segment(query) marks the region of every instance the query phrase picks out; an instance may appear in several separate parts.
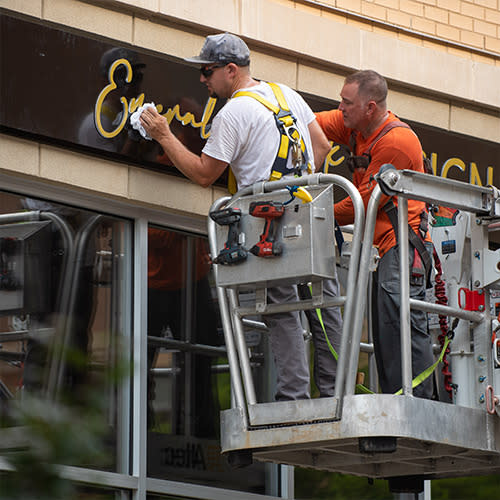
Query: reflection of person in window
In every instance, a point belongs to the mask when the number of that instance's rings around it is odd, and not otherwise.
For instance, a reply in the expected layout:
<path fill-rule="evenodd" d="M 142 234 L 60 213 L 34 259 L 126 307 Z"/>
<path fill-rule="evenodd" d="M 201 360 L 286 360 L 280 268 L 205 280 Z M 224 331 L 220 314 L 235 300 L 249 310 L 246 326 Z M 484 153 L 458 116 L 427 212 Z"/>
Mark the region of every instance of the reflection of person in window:
<path fill-rule="evenodd" d="M 193 239 L 194 253 L 195 257 L 191 283 L 187 278 L 187 269 L 192 262 L 187 262 L 187 236 L 178 233 L 161 229 L 150 228 L 148 235 L 148 335 L 154 337 L 171 337 L 177 340 L 183 340 L 198 344 L 214 345 L 216 340 L 216 327 L 217 317 L 213 306 L 210 288 L 207 277 L 210 267 L 206 242 L 199 238 Z M 184 434 L 185 430 L 182 425 L 183 417 L 191 418 L 191 433 L 198 437 L 215 437 L 217 430 L 218 409 L 213 393 L 214 389 L 211 376 L 211 359 L 205 355 L 195 354 L 192 359 L 191 373 L 186 373 L 183 366 L 179 380 L 190 377 L 192 389 L 190 405 L 183 404 L 184 388 L 182 383 L 175 383 L 174 396 L 181 403 L 173 421 L 172 434 Z M 148 427 L 152 428 L 160 423 L 156 421 L 153 409 L 153 399 L 161 399 L 164 395 L 155 393 L 154 381 L 150 369 L 155 365 L 158 354 L 158 348 L 150 344 L 148 351 Z M 187 339 L 184 333 L 186 320 L 188 315 L 193 323 L 191 331 L 186 333 L 192 337 Z M 185 311 L 189 296 L 192 300 L 193 312 Z M 186 356 L 178 353 L 177 357 L 183 365 Z M 183 415 L 186 407 L 191 408 L 191 415 Z"/>
<path fill-rule="evenodd" d="M 133 98 L 137 98 L 140 93 L 143 76 L 142 72 L 145 65 L 140 62 L 135 52 L 119 47 L 115 47 L 105 52 L 102 56 L 99 64 L 101 81 L 100 85 L 102 89 L 109 84 L 109 69 L 114 62 L 120 59 L 126 59 L 132 67 L 132 82 L 126 82 L 126 69 L 125 65 L 118 66 L 113 73 L 113 80 L 118 87 L 107 96 L 103 103 L 100 115 L 101 124 L 105 131 L 112 132 L 120 123 L 123 116 L 123 105 L 119 99 L 123 96 L 129 101 Z M 98 131 L 95 124 L 94 109 L 82 120 L 78 132 L 77 139 L 79 144 L 93 147 L 102 150 L 141 157 L 145 154 L 143 150 L 151 145 L 139 140 L 140 136 L 138 132 L 132 129 L 128 120 L 124 129 L 116 136 L 112 138 L 103 137 Z"/>

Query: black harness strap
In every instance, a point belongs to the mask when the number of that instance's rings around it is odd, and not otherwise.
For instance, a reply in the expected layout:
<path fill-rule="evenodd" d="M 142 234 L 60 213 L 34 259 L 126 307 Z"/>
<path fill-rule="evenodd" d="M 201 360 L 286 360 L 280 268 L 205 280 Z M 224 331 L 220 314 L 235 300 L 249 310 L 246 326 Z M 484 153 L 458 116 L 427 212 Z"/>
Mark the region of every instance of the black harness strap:
<path fill-rule="evenodd" d="M 374 139 L 363 152 L 361 155 L 356 155 L 356 132 L 352 130 L 349 140 L 349 146 L 351 151 L 351 155 L 347 160 L 347 164 L 351 171 L 358 167 L 367 168 L 371 160 L 371 151 L 375 144 L 388 132 L 394 128 L 398 127 L 411 129 L 411 127 L 405 123 L 399 120 L 394 120 L 387 123 L 380 131 Z"/>
<path fill-rule="evenodd" d="M 409 223 L 408 226 L 408 234 L 410 243 L 412 244 L 419 254 L 422 260 L 426 273 L 426 280 L 427 284 L 430 284 L 430 280 L 432 267 L 432 259 L 424 244 L 424 238 L 427 232 L 428 226 L 428 217 L 426 212 L 421 213 L 421 220 L 419 230 L 424 236 L 417 235 Z M 396 242 L 398 239 L 397 208 L 392 199 L 383 207 L 392 225 L 396 238 Z"/>

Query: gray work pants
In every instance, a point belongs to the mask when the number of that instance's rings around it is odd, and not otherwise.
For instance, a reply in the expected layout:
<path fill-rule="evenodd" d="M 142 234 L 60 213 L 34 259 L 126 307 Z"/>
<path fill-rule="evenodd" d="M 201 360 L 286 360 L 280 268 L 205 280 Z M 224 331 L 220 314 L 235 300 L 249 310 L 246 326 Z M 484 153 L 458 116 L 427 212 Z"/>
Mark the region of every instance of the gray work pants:
<path fill-rule="evenodd" d="M 270 340 L 277 373 L 277 387 L 275 399 L 279 401 L 287 400 L 306 399 L 310 398 L 309 384 L 310 380 L 306 348 L 299 312 L 294 312 L 266 315 L 263 319 L 269 329 Z M 333 396 L 335 387 L 336 362 L 328 347 L 323 329 L 316 313 L 313 309 L 308 314 L 315 349 L 314 358 L 314 378 L 320 392 L 320 397 Z M 337 352 L 339 351 L 342 320 L 339 307 L 321 309 L 322 320 L 331 343 Z M 298 300 L 298 292 L 296 286 L 268 288 L 268 303 L 284 303 Z M 323 291 L 325 298 L 333 297 L 338 294 L 338 285 L 336 280 L 324 280 L 323 285 Z M 301 292 L 301 297 L 306 298 Z"/>
<path fill-rule="evenodd" d="M 373 274 L 372 305 L 373 341 L 380 387 L 383 393 L 396 393 L 402 386 L 400 326 L 400 288 L 399 247 L 395 246 L 385 253 L 379 263 L 377 271 Z M 432 344 L 428 329 L 427 312 L 411 309 L 412 379 L 433 364 Z M 431 398 L 433 389 L 432 376 L 413 389 L 413 393 L 415 397 Z M 425 300 L 425 280 L 420 284 L 410 284 L 410 297 L 419 300 Z M 413 247 L 410 243 L 409 250 L 410 277 L 413 258 Z"/>

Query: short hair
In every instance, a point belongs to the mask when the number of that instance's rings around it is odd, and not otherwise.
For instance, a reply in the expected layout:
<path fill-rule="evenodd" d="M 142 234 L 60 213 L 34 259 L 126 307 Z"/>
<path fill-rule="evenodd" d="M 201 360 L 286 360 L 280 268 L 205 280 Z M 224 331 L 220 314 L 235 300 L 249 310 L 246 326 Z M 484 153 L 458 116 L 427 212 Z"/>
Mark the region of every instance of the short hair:
<path fill-rule="evenodd" d="M 388 89 L 386 80 L 378 73 L 372 70 L 362 70 L 349 75 L 345 79 L 345 84 L 358 83 L 358 91 L 360 95 L 378 103 L 385 101 L 387 97 Z"/>

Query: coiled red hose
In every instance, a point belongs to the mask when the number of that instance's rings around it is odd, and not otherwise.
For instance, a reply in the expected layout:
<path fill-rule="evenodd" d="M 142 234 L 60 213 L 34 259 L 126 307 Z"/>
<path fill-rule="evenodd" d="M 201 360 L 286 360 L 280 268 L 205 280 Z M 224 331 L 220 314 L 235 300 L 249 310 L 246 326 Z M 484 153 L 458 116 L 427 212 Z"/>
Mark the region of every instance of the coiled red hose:
<path fill-rule="evenodd" d="M 442 267 L 439 257 L 435 248 L 433 250 L 433 254 L 436 271 L 435 283 L 434 287 L 436 300 L 436 304 L 448 305 L 448 299 L 446 293 L 445 283 L 442 279 Z M 442 364 L 442 372 L 444 379 L 444 387 L 451 399 L 453 394 L 452 375 L 447 357 L 447 355 L 450 351 L 450 346 L 448 345 L 444 354 Z M 449 332 L 447 316 L 439 315 L 439 322 L 441 334 L 437 337 L 442 349 L 445 339 Z"/>

